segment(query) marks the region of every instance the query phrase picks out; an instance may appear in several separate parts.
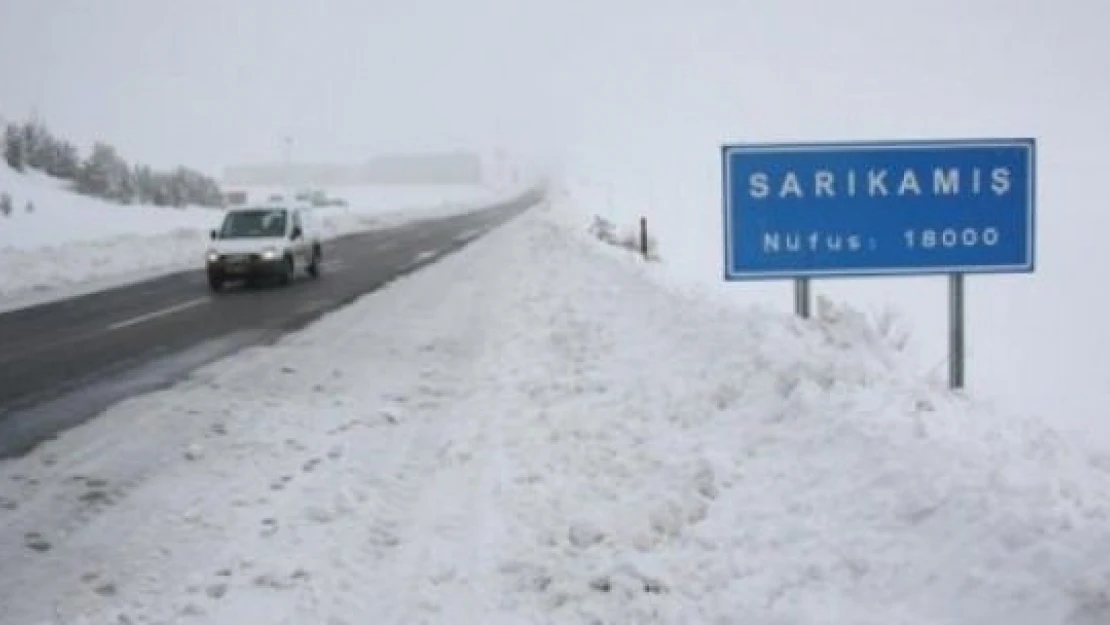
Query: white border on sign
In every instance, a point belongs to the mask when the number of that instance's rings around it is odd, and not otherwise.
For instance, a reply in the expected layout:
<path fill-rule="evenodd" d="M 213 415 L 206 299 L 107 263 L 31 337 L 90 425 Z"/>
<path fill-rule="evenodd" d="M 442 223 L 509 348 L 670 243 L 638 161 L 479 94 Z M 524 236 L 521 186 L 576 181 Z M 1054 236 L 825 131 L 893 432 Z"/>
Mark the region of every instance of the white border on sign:
<path fill-rule="evenodd" d="M 721 149 L 722 161 L 723 228 L 725 260 L 724 267 L 724 280 L 730 281 L 811 277 L 844 277 L 919 276 L 959 273 L 1027 273 L 1035 271 L 1036 189 L 1036 138 L 1015 138 L 1011 139 L 964 139 L 930 140 L 777 143 L 736 143 L 723 145 Z M 1027 163 L 1027 211 L 1026 262 L 1017 264 L 921 267 L 877 267 L 852 269 L 778 270 L 762 271 L 738 271 L 732 265 L 733 253 L 730 155 L 737 153 L 796 152 L 846 152 L 878 148 L 897 150 L 929 149 L 938 147 L 991 148 L 1025 148 Z"/>

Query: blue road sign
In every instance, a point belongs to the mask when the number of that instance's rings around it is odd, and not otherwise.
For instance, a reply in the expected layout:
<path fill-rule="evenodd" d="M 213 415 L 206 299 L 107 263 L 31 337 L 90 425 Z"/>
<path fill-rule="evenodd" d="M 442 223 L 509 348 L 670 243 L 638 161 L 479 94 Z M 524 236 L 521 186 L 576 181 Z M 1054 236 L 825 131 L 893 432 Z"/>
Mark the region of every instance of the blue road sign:
<path fill-rule="evenodd" d="M 830 276 L 959 273 L 1017 273 L 1034 271 L 1035 197 L 1035 139 L 989 139 L 924 141 L 725 145 L 722 150 L 723 164 L 725 280 Z"/>

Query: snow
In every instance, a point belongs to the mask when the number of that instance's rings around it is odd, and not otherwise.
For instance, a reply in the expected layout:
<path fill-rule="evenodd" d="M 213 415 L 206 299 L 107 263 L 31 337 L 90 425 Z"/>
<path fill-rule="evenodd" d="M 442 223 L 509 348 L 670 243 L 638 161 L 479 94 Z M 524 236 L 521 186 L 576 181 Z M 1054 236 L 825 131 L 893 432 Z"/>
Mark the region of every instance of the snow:
<path fill-rule="evenodd" d="M 745 307 L 718 292 L 674 279 L 659 266 L 592 238 L 585 215 L 560 201 L 532 211 L 454 254 L 280 341 L 204 367 L 174 388 L 131 399 L 0 468 L 0 590 L 0 621 L 14 625 L 48 623 L 591 623 L 1098 624 L 1110 621 L 1110 459 L 1045 426 L 918 379 L 885 329 L 857 311 L 823 299 L 814 320 L 802 322 L 763 302 Z"/>
<path fill-rule="evenodd" d="M 198 622 L 360 622 L 987 623 L 1094 625 L 1110 622 L 1110 390 L 1099 270 L 1109 262 L 1096 195 L 1110 132 L 1105 3 L 930 3 L 928 10 L 877 0 L 832 4 L 785 0 L 764 5 L 677 2 L 508 3 L 437 3 L 434 24 L 416 4 L 320 11 L 311 5 L 222 7 L 218 21 L 194 2 L 152 9 L 57 11 L 27 2 L 0 22 L 6 115 L 39 107 L 53 127 L 84 145 L 102 133 L 138 159 L 165 167 L 207 159 L 260 160 L 278 152 L 277 137 L 293 134 L 298 158 L 364 158 L 368 150 L 508 143 L 560 164 L 568 210 L 528 216 L 273 347 L 255 349 L 199 371 L 174 390 L 131 399 L 25 458 L 0 465 L 0 536 L 0 622 Z M 720 285 L 719 144 L 725 141 L 1034 136 L 1039 140 L 1038 273 L 968 279 L 969 397 L 943 390 L 944 279 L 815 281 L 818 317 L 806 324 L 790 317 L 790 284 Z M 583 231 L 595 212 L 627 227 L 645 214 L 662 262 L 643 266 L 624 250 L 601 247 Z M 85 272 L 88 249 L 66 245 L 27 261 L 0 251 L 1 280 L 64 284 L 59 267 Z M 145 254 L 170 259 L 178 226 L 160 225 L 110 252 L 158 239 Z M 138 41 L 157 42 L 123 72 L 102 72 Z M 283 43 L 306 32 L 328 33 L 295 50 Z M 362 227 L 361 218 L 336 215 L 335 232 Z M 217 99 L 197 96 L 215 91 L 257 96 Z M 51 58 L 51 72 L 24 59 Z"/>
<path fill-rule="evenodd" d="M 172 272 L 200 268 L 210 229 L 218 227 L 224 210 L 194 207 L 180 209 L 149 206 L 124 206 L 73 193 L 64 187 L 62 182 L 36 172 L 20 174 L 0 162 L 0 191 L 11 194 L 16 210 L 6 218 L 0 214 L 0 265 L 6 269 L 0 275 L 0 308 L 9 309 L 121 285 Z M 347 199 L 349 206 L 315 209 L 319 226 L 327 238 L 398 225 L 409 221 L 462 213 L 510 197 L 521 189 L 517 186 L 441 186 L 419 187 L 360 187 L 325 189 L 329 194 Z M 270 189 L 249 189 L 251 201 L 264 201 Z M 24 208 L 29 200 L 35 211 L 28 213 Z"/>
<path fill-rule="evenodd" d="M 198 206 L 172 209 L 138 205 L 126 206 L 78 194 L 66 188 L 66 182 L 32 170 L 22 173 L 13 170 L 4 163 L 0 163 L 0 193 L 8 193 L 13 201 L 13 213 L 5 217 L 0 213 L 0 249 L 7 253 L 14 251 L 26 252 L 72 243 L 85 243 L 128 236 L 156 236 L 179 231 L 203 229 L 219 218 L 220 212 Z M 25 208 L 29 201 L 35 211 L 28 213 Z"/>
<path fill-rule="evenodd" d="M 548 90 L 545 110 L 564 143 L 564 178 L 576 204 L 625 225 L 645 215 L 670 273 L 724 292 L 739 303 L 765 302 L 787 312 L 793 307 L 790 282 L 721 284 L 721 208 L 719 145 L 726 142 L 1032 137 L 1038 138 L 1037 270 L 1033 275 L 969 276 L 966 282 L 968 388 L 984 397 L 1074 431 L 1110 449 L 1110 327 L 1105 322 L 1107 297 L 1098 287 L 1110 262 L 1110 249 L 1103 243 L 1110 224 L 1095 192 L 1105 174 L 1105 147 L 1110 141 L 1110 85 L 1104 65 L 1110 51 L 1103 29 L 1110 13 L 1106 3 L 966 2 L 951 0 L 930 3 L 928 10 L 902 3 L 862 0 L 848 4 L 790 0 L 770 4 L 657 2 L 632 8 L 622 0 L 592 2 L 588 19 L 576 6 L 548 7 L 540 28 L 563 29 L 573 20 L 574 42 L 559 48 L 545 68 Z M 908 323 L 917 371 L 942 378 L 947 370 L 946 278 L 940 277 L 812 281 L 813 292 L 867 310 L 895 309 Z"/>

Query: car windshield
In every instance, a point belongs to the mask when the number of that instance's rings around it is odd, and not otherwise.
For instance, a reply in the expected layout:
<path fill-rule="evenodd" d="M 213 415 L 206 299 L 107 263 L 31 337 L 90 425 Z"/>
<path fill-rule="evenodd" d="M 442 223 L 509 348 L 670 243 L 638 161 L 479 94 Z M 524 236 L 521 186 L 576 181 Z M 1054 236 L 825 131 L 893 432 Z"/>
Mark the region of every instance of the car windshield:
<path fill-rule="evenodd" d="M 235 211 L 228 214 L 223 223 L 220 233 L 220 238 L 265 237 L 281 237 L 285 235 L 287 216 L 287 211 L 280 209 L 259 209 L 255 210 Z"/>

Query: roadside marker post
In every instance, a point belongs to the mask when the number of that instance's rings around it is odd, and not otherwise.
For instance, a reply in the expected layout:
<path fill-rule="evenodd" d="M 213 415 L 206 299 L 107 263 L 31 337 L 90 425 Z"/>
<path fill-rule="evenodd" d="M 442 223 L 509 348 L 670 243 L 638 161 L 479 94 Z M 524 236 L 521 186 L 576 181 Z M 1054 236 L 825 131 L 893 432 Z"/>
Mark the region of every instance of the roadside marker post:
<path fill-rule="evenodd" d="M 809 319 L 812 278 L 948 275 L 949 282 L 949 387 L 956 389 L 965 385 L 965 274 L 1032 273 L 1035 268 L 1036 140 L 1031 138 L 728 144 L 722 146 L 724 277 L 726 281 L 794 279 L 795 314 Z"/>
<path fill-rule="evenodd" d="M 794 279 L 794 284 L 795 314 L 799 317 L 805 319 L 810 318 L 810 305 L 811 301 L 810 288 L 810 279 L 807 277 L 799 277 Z"/>

